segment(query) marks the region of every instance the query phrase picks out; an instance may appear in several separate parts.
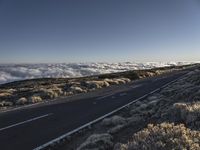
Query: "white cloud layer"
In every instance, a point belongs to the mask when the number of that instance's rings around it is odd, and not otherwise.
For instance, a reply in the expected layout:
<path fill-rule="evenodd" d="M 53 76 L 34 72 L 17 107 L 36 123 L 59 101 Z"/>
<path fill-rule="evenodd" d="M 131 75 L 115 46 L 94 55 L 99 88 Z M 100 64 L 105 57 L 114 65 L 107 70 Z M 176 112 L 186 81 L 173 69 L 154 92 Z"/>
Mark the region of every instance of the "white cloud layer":
<path fill-rule="evenodd" d="M 167 63 L 160 63 L 162 62 L 156 63 L 139 63 L 126 62 L 122 63 L 73 63 L 45 64 L 0 64 L 0 84 L 1 84 L 18 80 L 20 80 L 38 78 L 44 78 L 44 77 L 48 78 L 52 77 L 54 78 L 58 78 L 63 77 L 61 78 L 77 77 L 95 75 L 106 73 L 120 72 L 129 70 L 146 69 L 157 67 L 160 67 L 173 65 L 177 65 L 188 64 L 185 62 L 177 63 L 173 62 Z"/>

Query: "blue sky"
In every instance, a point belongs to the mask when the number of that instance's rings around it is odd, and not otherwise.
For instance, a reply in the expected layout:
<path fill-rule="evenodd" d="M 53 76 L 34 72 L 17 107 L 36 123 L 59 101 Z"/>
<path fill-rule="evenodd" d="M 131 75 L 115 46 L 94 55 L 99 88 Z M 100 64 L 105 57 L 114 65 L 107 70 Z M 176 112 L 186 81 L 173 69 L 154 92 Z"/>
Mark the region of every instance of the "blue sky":
<path fill-rule="evenodd" d="M 0 63 L 34 63 L 57 62 L 100 62 L 137 61 L 141 62 L 152 61 L 200 61 L 200 0 L 109 0 L 16 0 L 0 0 Z"/>

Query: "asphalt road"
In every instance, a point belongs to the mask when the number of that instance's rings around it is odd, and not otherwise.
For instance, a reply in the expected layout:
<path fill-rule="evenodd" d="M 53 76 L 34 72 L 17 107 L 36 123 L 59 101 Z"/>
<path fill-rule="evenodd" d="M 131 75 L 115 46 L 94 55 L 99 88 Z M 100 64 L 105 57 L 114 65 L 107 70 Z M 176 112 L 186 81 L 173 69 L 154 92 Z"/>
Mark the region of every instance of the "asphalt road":
<path fill-rule="evenodd" d="M 30 107 L 0 113 L 0 150 L 30 150 L 39 146 L 51 140 L 60 136 L 65 133 L 70 131 L 103 115 L 140 97 L 164 85 L 169 82 L 178 78 L 188 71 L 180 71 L 178 72 L 151 78 L 136 81 L 130 84 L 124 85 L 119 86 L 114 88 L 109 88 L 106 93 L 96 94 L 99 96 L 95 96 L 95 92 L 93 92 L 94 97 L 84 98 L 83 94 L 81 99 L 77 99 L 73 101 L 68 101 L 67 99 L 50 102 L 46 104 L 41 104 Z"/>

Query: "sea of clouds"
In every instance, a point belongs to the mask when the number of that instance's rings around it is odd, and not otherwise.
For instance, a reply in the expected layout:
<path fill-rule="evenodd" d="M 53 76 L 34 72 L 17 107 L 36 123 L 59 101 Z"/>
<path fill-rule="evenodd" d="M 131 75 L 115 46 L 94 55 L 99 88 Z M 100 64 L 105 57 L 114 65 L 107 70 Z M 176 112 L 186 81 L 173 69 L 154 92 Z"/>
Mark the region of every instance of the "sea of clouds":
<path fill-rule="evenodd" d="M 57 78 L 61 78 L 78 77 L 94 75 L 102 74 L 107 73 L 120 72 L 129 70 L 148 69 L 158 67 L 177 65 L 189 64 L 186 62 L 170 62 L 166 63 L 162 62 L 137 63 L 131 62 L 125 62 L 123 63 L 63 63 L 41 64 L 0 64 L 0 84 L 20 80 L 38 78 L 52 78 L 50 77 Z"/>

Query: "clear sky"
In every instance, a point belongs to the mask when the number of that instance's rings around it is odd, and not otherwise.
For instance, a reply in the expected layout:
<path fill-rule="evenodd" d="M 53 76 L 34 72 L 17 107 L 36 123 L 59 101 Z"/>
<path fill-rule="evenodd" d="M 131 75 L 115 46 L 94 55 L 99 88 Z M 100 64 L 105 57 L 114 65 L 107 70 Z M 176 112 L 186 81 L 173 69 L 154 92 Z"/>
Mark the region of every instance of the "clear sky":
<path fill-rule="evenodd" d="M 196 61 L 200 60 L 200 0 L 0 0 L 0 63 L 20 63 L 70 62 L 96 62 L 141 61 Z"/>

